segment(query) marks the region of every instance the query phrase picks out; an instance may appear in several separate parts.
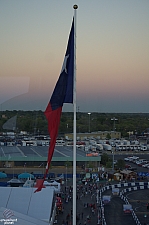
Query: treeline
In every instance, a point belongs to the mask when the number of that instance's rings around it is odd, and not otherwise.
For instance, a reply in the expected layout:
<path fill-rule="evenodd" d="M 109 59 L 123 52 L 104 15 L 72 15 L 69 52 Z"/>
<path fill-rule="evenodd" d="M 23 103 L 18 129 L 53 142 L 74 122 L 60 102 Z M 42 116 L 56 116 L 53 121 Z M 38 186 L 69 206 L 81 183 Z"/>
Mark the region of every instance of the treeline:
<path fill-rule="evenodd" d="M 114 130 L 122 133 L 122 137 L 129 136 L 128 132 L 132 132 L 137 135 L 142 135 L 148 130 L 149 126 L 149 113 L 97 113 L 95 112 L 90 114 L 81 112 L 77 112 L 76 127 L 77 125 L 77 133 L 93 132 L 102 131 L 109 131 Z M 2 127 L 5 122 L 13 116 L 17 115 L 17 132 L 23 131 L 27 131 L 28 133 L 36 135 L 41 134 L 48 134 L 47 127 L 47 121 L 43 112 L 41 111 L 10 111 L 6 110 L 0 112 L 0 132 L 6 131 Z M 60 135 L 67 133 L 73 133 L 73 112 L 63 112 L 61 118 L 59 130 Z"/>

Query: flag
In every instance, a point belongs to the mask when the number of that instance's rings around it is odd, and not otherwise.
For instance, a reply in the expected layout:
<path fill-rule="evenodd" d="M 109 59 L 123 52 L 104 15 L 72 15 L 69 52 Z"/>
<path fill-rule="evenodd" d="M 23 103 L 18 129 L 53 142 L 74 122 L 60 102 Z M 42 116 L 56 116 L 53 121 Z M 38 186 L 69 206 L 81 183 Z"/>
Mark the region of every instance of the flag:
<path fill-rule="evenodd" d="M 12 130 L 14 131 L 16 128 L 16 124 L 17 116 L 15 116 L 11 118 L 6 121 L 3 125 L 3 129 Z"/>
<path fill-rule="evenodd" d="M 48 123 L 48 129 L 50 137 L 50 142 L 47 161 L 46 169 L 43 181 L 42 183 L 35 192 L 39 191 L 42 189 L 43 183 L 45 179 L 49 169 L 55 146 L 56 140 L 58 134 L 58 130 L 61 116 L 62 108 L 64 103 L 73 103 L 73 96 L 74 66 L 74 18 L 72 24 L 72 25 L 69 37 L 68 42 L 67 48 L 61 72 L 59 77 L 52 95 L 50 100 L 45 111 L 45 115 L 47 119 Z"/>

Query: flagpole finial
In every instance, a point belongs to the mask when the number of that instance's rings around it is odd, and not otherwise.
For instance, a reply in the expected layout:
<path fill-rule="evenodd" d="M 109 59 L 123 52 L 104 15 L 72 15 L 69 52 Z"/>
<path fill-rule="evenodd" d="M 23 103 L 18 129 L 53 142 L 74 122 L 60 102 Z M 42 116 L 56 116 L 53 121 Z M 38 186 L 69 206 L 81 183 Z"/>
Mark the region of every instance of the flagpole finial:
<path fill-rule="evenodd" d="M 74 5 L 73 8 L 76 9 L 78 8 L 78 5 Z"/>

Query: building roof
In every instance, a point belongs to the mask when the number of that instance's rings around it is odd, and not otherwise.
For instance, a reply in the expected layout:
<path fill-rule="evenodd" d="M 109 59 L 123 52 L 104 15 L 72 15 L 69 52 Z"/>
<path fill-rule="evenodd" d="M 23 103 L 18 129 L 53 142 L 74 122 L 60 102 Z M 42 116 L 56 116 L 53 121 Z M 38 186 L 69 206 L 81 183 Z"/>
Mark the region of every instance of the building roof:
<path fill-rule="evenodd" d="M 34 193 L 35 189 L 35 188 L 12 187 L 0 187 L 0 199 L 1 199 L 0 203 L 0 207 L 6 208 L 16 212 L 33 218 L 37 220 L 44 221 L 49 221 L 50 219 L 51 212 L 53 199 L 54 193 L 54 189 L 49 187 L 45 188 L 44 188 L 39 192 Z"/>
<path fill-rule="evenodd" d="M 33 161 L 40 162 L 47 161 L 48 150 L 48 146 L 2 146 L 0 150 L 1 156 L 1 161 L 5 161 L 9 163 L 9 162 L 14 161 L 32 162 Z M 52 159 L 52 161 L 63 161 L 65 162 L 66 160 L 73 161 L 73 146 L 55 146 L 55 150 Z M 78 161 L 99 161 L 101 160 L 101 156 L 100 155 L 95 157 L 86 157 L 86 152 L 83 150 L 77 148 L 76 155 L 77 162 Z"/>
<path fill-rule="evenodd" d="M 132 174 L 131 173 L 135 174 L 135 172 L 133 171 L 127 170 L 123 170 L 119 172 L 126 175 Z"/>
<path fill-rule="evenodd" d="M 13 210 L 14 211 L 10 210 L 9 210 L 3 207 L 0 207 L 0 222 L 4 222 L 2 223 L 3 225 L 5 221 L 6 223 L 8 219 L 8 218 L 3 215 L 7 214 L 8 211 L 9 215 L 11 213 L 13 214 L 10 219 L 11 221 L 9 222 L 11 222 L 15 225 L 48 225 L 48 223 L 32 217 L 22 214 Z"/>

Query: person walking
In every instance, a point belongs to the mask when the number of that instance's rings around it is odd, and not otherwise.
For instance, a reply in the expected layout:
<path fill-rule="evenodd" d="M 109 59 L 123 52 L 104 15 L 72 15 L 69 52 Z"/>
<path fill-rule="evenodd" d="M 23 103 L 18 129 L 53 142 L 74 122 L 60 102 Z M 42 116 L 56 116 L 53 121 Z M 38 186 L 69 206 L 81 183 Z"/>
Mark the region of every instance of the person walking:
<path fill-rule="evenodd" d="M 82 216 L 82 220 L 83 219 L 84 213 L 82 211 L 82 215 L 81 213 Z"/>

